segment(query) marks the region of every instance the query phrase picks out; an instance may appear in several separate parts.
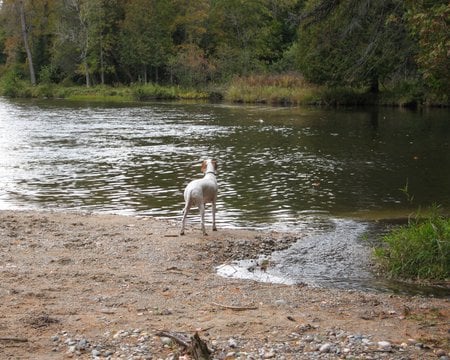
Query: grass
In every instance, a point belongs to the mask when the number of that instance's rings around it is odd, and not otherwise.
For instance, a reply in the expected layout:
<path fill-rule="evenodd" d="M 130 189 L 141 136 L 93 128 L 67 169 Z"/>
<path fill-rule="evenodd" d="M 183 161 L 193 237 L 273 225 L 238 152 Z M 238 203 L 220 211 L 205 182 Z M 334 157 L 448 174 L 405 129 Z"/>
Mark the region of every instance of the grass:
<path fill-rule="evenodd" d="M 294 74 L 287 74 L 283 75 L 257 75 L 245 77 L 237 77 L 231 81 L 228 87 L 225 91 L 224 98 L 227 101 L 241 103 L 256 103 L 290 105 L 302 105 L 311 104 L 316 102 L 319 94 L 319 87 L 307 83 L 300 75 Z"/>
<path fill-rule="evenodd" d="M 447 281 L 450 277 L 450 220 L 439 214 L 439 208 L 436 206 L 431 209 L 430 215 L 425 218 L 417 214 L 415 219 L 409 221 L 408 225 L 396 228 L 382 238 L 382 245 L 374 250 L 375 257 L 383 272 L 395 278 L 409 279 L 421 281 L 427 280 L 436 281 Z"/>
<path fill-rule="evenodd" d="M 147 101 L 157 99 L 204 100 L 209 98 L 208 92 L 192 89 L 188 89 L 176 86 L 166 86 L 154 84 L 142 84 L 127 86 L 117 86 L 117 87 L 102 85 L 88 87 L 84 86 L 66 86 L 50 83 L 31 86 L 27 81 L 17 79 L 5 81 L 0 85 L 0 94 L 6 96 L 16 98 L 61 98 L 69 100 L 82 101 L 101 101 L 116 102 Z"/>
<path fill-rule="evenodd" d="M 367 92 L 366 88 L 320 86 L 309 83 L 300 74 L 292 73 L 273 75 L 254 75 L 243 77 L 236 77 L 227 84 L 209 84 L 203 89 L 191 89 L 173 85 L 141 84 L 112 86 L 100 85 L 88 87 L 79 85 L 72 85 L 56 84 L 48 82 L 33 87 L 16 72 L 11 71 L 4 73 L 0 81 L 0 95 L 21 98 L 62 98 L 72 100 L 91 101 L 126 102 L 136 101 L 143 102 L 158 99 L 197 100 L 224 100 L 228 102 L 243 103 L 298 106 L 303 105 L 348 106 L 381 105 L 388 106 L 413 107 L 423 105 L 432 105 L 449 106 L 448 99 L 443 96 L 440 97 L 441 101 L 425 97 L 425 92 L 417 81 L 404 81 L 393 87 L 386 87 L 381 93 L 376 96 Z"/>

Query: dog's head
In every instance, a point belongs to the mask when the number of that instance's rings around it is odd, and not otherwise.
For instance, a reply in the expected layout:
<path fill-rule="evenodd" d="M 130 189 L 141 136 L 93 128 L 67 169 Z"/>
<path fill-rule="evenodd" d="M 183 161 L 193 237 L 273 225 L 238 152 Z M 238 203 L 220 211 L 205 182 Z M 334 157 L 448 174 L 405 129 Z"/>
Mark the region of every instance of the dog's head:
<path fill-rule="evenodd" d="M 215 159 L 207 159 L 209 160 L 204 160 L 202 163 L 201 170 L 204 174 L 206 172 L 208 168 L 208 164 L 211 164 L 213 167 L 214 171 L 217 171 L 218 167 L 217 162 Z"/>

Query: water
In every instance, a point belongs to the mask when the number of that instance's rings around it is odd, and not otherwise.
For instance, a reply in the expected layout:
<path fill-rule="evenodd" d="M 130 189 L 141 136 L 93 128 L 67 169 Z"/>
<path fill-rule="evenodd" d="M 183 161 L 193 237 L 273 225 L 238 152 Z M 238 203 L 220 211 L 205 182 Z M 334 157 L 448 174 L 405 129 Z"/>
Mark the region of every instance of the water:
<path fill-rule="evenodd" d="M 448 210 L 450 203 L 450 123 L 447 109 L 420 112 L 392 109 L 350 110 L 328 110 L 208 104 L 157 103 L 142 106 L 75 103 L 60 101 L 13 101 L 0 98 L 0 209 L 29 208 L 105 212 L 179 219 L 183 205 L 183 190 L 188 181 L 200 176 L 200 160 L 207 157 L 216 157 L 219 163 L 219 181 L 218 226 L 296 231 L 310 234 L 319 229 L 328 229 L 328 234 L 336 233 L 347 219 L 357 220 L 357 227 L 372 219 L 407 216 L 413 209 L 437 202 Z M 342 237 L 354 245 L 361 234 L 343 229 Z M 409 195 L 414 196 L 413 205 L 409 204 L 401 189 L 407 184 Z M 315 241 L 326 241 L 318 236 Z"/>

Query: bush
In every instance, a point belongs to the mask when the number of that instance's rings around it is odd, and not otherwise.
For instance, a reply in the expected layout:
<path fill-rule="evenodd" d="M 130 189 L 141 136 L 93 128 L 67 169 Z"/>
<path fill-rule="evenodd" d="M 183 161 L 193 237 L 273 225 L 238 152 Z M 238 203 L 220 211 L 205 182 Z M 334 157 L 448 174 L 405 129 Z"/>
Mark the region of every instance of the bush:
<path fill-rule="evenodd" d="M 374 254 L 380 265 L 381 269 L 392 277 L 419 280 L 447 280 L 450 276 L 450 220 L 439 215 L 438 208 L 434 206 L 429 217 L 424 219 L 419 216 L 414 220 L 410 220 L 408 225 L 396 228 L 382 238 L 382 246 L 375 249 Z"/>
<path fill-rule="evenodd" d="M 2 77 L 1 85 L 1 89 L 2 95 L 13 98 L 18 97 L 29 97 L 23 95 L 26 95 L 26 90 L 27 86 L 20 73 L 17 69 L 11 69 L 5 73 Z"/>

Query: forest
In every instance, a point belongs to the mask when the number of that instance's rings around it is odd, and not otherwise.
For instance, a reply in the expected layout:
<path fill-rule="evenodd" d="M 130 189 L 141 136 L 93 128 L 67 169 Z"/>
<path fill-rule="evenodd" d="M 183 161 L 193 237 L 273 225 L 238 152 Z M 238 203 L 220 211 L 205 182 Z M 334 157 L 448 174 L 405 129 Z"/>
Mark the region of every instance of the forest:
<path fill-rule="evenodd" d="M 449 105 L 450 81 L 449 57 L 450 53 L 450 4 L 445 0 L 173 0 L 2 0 L 0 4 L 0 76 L 4 95 L 14 95 L 13 88 L 25 83 L 34 86 L 49 84 L 90 87 L 100 85 L 117 87 L 139 84 L 174 85 L 186 88 L 221 91 L 255 82 L 284 87 L 318 86 L 322 89 L 348 89 L 374 97 L 388 93 L 406 97 L 411 102 Z"/>

